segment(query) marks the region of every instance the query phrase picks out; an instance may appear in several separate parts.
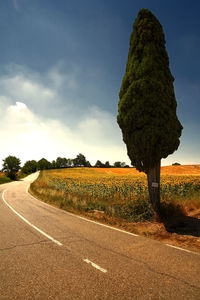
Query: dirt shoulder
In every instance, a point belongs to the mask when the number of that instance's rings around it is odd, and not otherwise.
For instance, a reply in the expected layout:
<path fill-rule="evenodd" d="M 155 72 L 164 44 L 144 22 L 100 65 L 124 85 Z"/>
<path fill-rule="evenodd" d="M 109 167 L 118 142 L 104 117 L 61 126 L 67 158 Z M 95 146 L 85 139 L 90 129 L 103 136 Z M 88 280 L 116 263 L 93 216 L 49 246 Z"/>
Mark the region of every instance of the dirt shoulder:
<path fill-rule="evenodd" d="M 184 248 L 193 251 L 200 253 L 200 210 L 195 210 L 186 216 L 173 218 L 166 220 L 163 222 L 151 222 L 139 223 L 135 225 L 137 230 L 138 234 L 147 236 L 165 243 Z"/>
<path fill-rule="evenodd" d="M 200 210 L 194 210 L 186 216 L 182 217 L 173 218 L 163 221 L 141 222 L 133 223 L 129 223 L 123 220 L 110 217 L 105 215 L 100 212 L 88 213 L 83 215 L 88 217 L 113 226 L 134 233 L 150 238 L 157 240 L 164 243 L 183 248 L 192 251 L 200 253 Z"/>

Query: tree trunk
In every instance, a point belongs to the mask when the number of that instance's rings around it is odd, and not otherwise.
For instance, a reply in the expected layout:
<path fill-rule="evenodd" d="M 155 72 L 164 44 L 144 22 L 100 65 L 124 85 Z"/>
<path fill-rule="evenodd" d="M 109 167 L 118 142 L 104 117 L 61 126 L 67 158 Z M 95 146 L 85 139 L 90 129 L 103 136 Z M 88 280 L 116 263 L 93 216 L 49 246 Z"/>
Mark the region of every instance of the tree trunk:
<path fill-rule="evenodd" d="M 149 193 L 150 201 L 155 212 L 159 215 L 160 215 L 160 160 L 155 166 L 148 171 L 147 175 L 148 185 L 148 189 Z"/>

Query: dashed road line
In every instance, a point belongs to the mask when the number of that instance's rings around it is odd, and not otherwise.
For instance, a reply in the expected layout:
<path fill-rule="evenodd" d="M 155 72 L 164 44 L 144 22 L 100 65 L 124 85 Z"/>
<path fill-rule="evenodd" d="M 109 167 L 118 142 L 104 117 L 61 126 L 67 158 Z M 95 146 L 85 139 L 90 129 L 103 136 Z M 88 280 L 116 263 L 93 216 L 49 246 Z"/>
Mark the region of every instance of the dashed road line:
<path fill-rule="evenodd" d="M 83 261 L 89 264 L 90 264 L 95 268 L 99 270 L 104 273 L 107 273 L 107 270 L 104 269 L 95 263 L 91 261 L 88 259 L 83 259 Z"/>
<path fill-rule="evenodd" d="M 11 206 L 9 205 L 5 199 L 5 195 L 4 197 L 5 192 L 9 189 L 8 188 L 4 190 L 2 194 L 2 198 L 5 204 L 19 217 L 26 223 L 33 228 L 50 240 L 60 246 L 62 246 L 62 243 L 61 243 L 46 233 L 30 222 L 26 219 L 20 214 Z"/>

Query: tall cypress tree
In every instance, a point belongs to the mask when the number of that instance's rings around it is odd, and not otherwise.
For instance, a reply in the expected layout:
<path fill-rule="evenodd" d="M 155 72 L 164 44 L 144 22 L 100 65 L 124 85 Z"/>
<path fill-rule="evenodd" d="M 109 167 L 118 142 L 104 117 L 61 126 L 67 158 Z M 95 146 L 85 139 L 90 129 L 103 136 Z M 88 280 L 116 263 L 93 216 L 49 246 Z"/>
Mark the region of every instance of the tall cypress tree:
<path fill-rule="evenodd" d="M 166 157 L 177 149 L 180 143 L 179 139 L 183 128 L 176 115 L 176 109 L 177 105 L 173 86 L 174 78 L 171 73 L 169 67 L 169 60 L 165 46 L 165 39 L 161 24 L 149 9 L 141 9 L 138 14 L 133 26 L 133 31 L 130 38 L 130 45 L 126 69 L 120 89 L 117 121 L 122 131 L 124 141 L 127 147 L 127 152 L 132 164 L 140 171 L 144 171 L 147 175 L 150 200 L 155 211 L 160 214 L 160 163 L 161 159 Z"/>

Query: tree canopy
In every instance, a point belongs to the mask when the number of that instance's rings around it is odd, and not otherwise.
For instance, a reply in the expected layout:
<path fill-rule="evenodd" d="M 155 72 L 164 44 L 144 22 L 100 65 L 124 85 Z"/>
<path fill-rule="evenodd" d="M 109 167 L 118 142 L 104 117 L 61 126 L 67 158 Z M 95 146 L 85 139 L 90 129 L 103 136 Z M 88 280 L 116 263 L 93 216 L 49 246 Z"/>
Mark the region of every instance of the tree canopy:
<path fill-rule="evenodd" d="M 56 168 L 64 168 L 68 167 L 68 160 L 65 158 L 57 157 L 55 164 Z"/>
<path fill-rule="evenodd" d="M 83 154 L 79 153 L 73 161 L 74 165 L 74 166 L 85 167 L 87 166 L 87 162 L 85 156 Z"/>
<path fill-rule="evenodd" d="M 51 168 L 51 164 L 47 159 L 43 158 L 41 159 L 37 162 L 38 165 L 38 169 L 41 170 L 50 169 Z"/>
<path fill-rule="evenodd" d="M 20 169 L 20 163 L 21 163 L 20 159 L 14 156 L 9 156 L 3 160 L 3 167 L 2 169 L 10 179 L 16 179 L 17 173 Z"/>
<path fill-rule="evenodd" d="M 141 9 L 133 25 L 133 31 L 130 38 L 130 45 L 126 69 L 121 86 L 119 97 L 118 115 L 117 120 L 122 132 L 124 141 L 127 147 L 127 152 L 132 164 L 140 171 L 144 171 L 146 173 L 161 160 L 174 152 L 179 147 L 179 137 L 181 136 L 182 126 L 179 121 L 176 114 L 176 109 L 177 105 L 173 86 L 174 78 L 171 73 L 169 67 L 169 60 L 165 46 L 165 39 L 161 24 L 149 9 Z"/>
<path fill-rule="evenodd" d="M 105 166 L 100 160 L 97 160 L 94 166 L 94 167 L 101 168 Z"/>
<path fill-rule="evenodd" d="M 38 165 L 36 161 L 34 160 L 28 160 L 28 162 L 27 160 L 22 168 L 22 172 L 26 174 L 30 174 L 35 172 L 37 171 L 37 167 Z"/>

